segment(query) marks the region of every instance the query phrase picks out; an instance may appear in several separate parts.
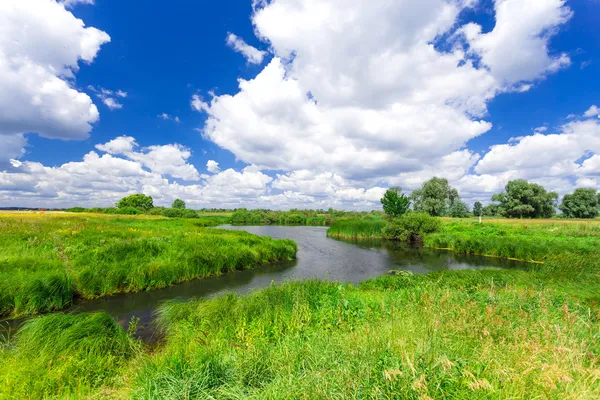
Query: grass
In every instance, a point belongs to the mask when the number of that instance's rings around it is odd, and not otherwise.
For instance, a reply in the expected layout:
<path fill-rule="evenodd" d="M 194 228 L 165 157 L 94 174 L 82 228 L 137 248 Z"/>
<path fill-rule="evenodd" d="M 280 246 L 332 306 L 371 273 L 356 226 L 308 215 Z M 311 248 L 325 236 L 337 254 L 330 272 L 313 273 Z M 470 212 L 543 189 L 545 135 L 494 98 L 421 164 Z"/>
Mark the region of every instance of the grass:
<path fill-rule="evenodd" d="M 0 387 L 0 398 L 9 398 L 18 399 L 51 397 L 80 398 L 98 388 L 112 384 L 119 380 L 128 362 L 140 354 L 142 346 L 129 335 L 106 313 L 68 315 L 56 314 L 32 319 L 20 330 L 13 345 L 0 352 L 0 374 L 3 383 Z"/>
<path fill-rule="evenodd" d="M 254 267 L 260 264 L 295 257 L 296 244 L 288 240 L 275 240 L 246 233 L 204 228 L 218 224 L 222 217 L 216 216 L 197 219 L 168 219 L 143 216 L 120 217 L 91 214 L 11 214 L 0 214 L 0 315 L 24 315 L 63 309 L 77 298 L 95 298 L 123 292 L 131 292 L 161 288 L 180 282 Z"/>
<path fill-rule="evenodd" d="M 364 239 L 381 238 L 383 230 L 387 224 L 384 220 L 359 220 L 351 219 L 349 220 L 341 220 L 334 222 L 327 232 L 328 236 L 339 238 L 354 239 Z"/>
<path fill-rule="evenodd" d="M 472 221 L 446 219 L 440 232 L 426 236 L 426 245 L 444 245 L 463 252 L 481 252 L 505 256 L 512 254 L 541 261 L 524 270 L 478 270 L 442 271 L 424 275 L 385 276 L 355 285 L 318 281 L 290 282 L 245 295 L 232 294 L 213 299 L 166 303 L 159 309 L 157 324 L 165 336 L 158 348 L 144 349 L 122 330 L 117 332 L 105 314 L 51 315 L 34 319 L 0 350 L 0 397 L 17 398 L 69 397 L 155 399 L 492 399 L 523 398 L 556 399 L 597 399 L 600 388 L 600 249 L 596 249 L 598 226 L 586 225 L 493 221 L 480 226 Z M 505 247 L 516 241 L 517 247 Z"/>

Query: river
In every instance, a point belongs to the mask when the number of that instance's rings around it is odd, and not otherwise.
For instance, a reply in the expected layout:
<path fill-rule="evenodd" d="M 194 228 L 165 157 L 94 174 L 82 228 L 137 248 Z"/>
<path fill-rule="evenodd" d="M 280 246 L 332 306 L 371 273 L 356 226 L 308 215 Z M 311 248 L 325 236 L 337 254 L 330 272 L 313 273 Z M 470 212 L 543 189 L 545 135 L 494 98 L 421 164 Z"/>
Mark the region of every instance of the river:
<path fill-rule="evenodd" d="M 516 263 L 487 257 L 458 255 L 448 251 L 411 248 L 394 243 L 377 241 L 344 241 L 328 238 L 325 227 L 253 226 L 220 226 L 224 229 L 244 230 L 258 235 L 293 239 L 298 245 L 298 252 L 295 260 L 260 266 L 251 270 L 239 271 L 221 276 L 185 282 L 168 288 L 145 292 L 117 295 L 100 299 L 79 301 L 65 312 L 94 311 L 103 310 L 115 317 L 123 326 L 127 326 L 132 317 L 139 318 L 138 329 L 139 336 L 146 340 L 151 339 L 153 314 L 160 303 L 172 299 L 207 298 L 230 292 L 245 293 L 268 286 L 273 282 L 278 283 L 288 280 L 313 279 L 314 278 L 356 283 L 385 274 L 390 270 L 408 270 L 418 274 L 442 270 L 454 270 L 484 268 L 508 268 L 520 266 Z M 11 328 L 13 332 L 17 329 L 18 322 L 13 320 Z"/>

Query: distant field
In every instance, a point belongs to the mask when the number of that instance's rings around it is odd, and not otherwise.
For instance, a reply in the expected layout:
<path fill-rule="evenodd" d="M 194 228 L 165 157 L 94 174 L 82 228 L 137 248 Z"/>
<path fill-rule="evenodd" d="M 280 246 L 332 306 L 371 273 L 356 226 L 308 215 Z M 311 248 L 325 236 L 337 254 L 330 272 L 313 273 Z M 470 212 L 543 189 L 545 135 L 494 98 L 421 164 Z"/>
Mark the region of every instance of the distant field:
<path fill-rule="evenodd" d="M 284 240 L 275 240 L 245 233 L 204 228 L 223 223 L 223 217 L 214 215 L 191 219 L 171 219 L 146 215 L 120 216 L 98 214 L 47 212 L 0 212 L 0 315 L 14 314 L 19 315 L 62 309 L 78 297 L 94 298 L 121 292 L 132 292 L 164 287 L 187 280 L 226 273 L 238 269 L 251 268 L 263 263 L 295 257 L 295 242 Z"/>

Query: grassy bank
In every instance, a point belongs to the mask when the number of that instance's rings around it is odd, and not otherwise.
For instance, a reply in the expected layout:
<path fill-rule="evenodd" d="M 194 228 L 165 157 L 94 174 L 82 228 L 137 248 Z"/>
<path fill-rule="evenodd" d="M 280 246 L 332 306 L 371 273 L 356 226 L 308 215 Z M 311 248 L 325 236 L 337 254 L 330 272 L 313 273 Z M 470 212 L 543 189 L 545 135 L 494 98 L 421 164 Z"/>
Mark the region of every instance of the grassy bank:
<path fill-rule="evenodd" d="M 442 271 L 424 275 L 384 276 L 355 286 L 336 282 L 305 281 L 278 285 L 247 295 L 229 295 L 215 299 L 165 303 L 158 312 L 158 325 L 166 336 L 157 348 L 145 349 L 104 314 L 54 315 L 35 318 L 12 340 L 0 345 L 0 398 L 82 398 L 185 399 L 190 398 L 253 399 L 504 399 L 508 398 L 595 399 L 600 391 L 600 253 L 597 226 L 533 221 L 490 221 L 480 226 L 472 221 L 444 220 L 440 232 L 425 237 L 427 245 L 447 246 L 466 252 L 480 251 L 505 256 L 511 254 L 543 261 L 525 270 L 480 270 Z"/>
<path fill-rule="evenodd" d="M 317 281 L 284 284 L 244 296 L 230 295 L 212 300 L 165 304 L 160 310 L 159 323 L 167 335 L 163 345 L 153 352 L 140 352 L 134 345 L 121 352 L 102 350 L 96 342 L 89 341 L 80 365 L 110 365 L 103 377 L 95 381 L 88 373 L 63 363 L 81 356 L 77 347 L 52 363 L 46 353 L 28 351 L 42 348 L 56 332 L 39 330 L 35 336 L 21 334 L 14 346 L 0 352 L 0 394 L 28 393 L 30 397 L 94 394 L 104 398 L 163 399 L 207 398 L 238 399 L 440 398 L 498 399 L 513 398 L 594 398 L 600 390 L 600 310 L 597 305 L 563 292 L 560 285 L 535 272 L 482 270 L 443 272 L 420 276 L 382 277 L 357 286 Z M 47 316 L 29 323 L 33 325 L 54 326 L 56 321 L 39 322 L 56 316 Z M 87 321 L 91 315 L 82 315 L 75 318 Z"/>
<path fill-rule="evenodd" d="M 386 226 L 386 222 L 383 220 L 360 220 L 351 219 L 347 220 L 336 221 L 327 231 L 327 235 L 331 237 L 346 239 L 378 239 L 382 238 L 382 231 Z"/>
<path fill-rule="evenodd" d="M 246 233 L 203 228 L 219 224 L 222 217 L 217 216 L 197 219 L 169 219 L 145 216 L 118 217 L 93 214 L 11 214 L 0 215 L 0 315 L 21 315 L 62 309 L 70 304 L 75 297 L 94 298 L 121 292 L 132 292 L 164 287 L 187 280 L 221 274 L 240 269 L 251 268 L 263 263 L 293 258 L 296 251 L 295 243 L 288 240 L 275 240 Z"/>

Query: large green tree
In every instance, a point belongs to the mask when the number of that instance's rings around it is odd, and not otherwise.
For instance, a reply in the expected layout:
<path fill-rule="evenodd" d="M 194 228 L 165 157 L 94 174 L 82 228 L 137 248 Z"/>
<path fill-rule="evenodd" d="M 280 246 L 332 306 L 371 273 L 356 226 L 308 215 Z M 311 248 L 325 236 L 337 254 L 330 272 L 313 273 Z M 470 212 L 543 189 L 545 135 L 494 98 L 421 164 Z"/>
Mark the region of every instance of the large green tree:
<path fill-rule="evenodd" d="M 390 218 L 396 218 L 401 216 L 407 212 L 410 206 L 410 199 L 405 195 L 401 193 L 401 188 L 397 187 L 392 187 L 385 192 L 384 196 L 380 199 L 384 211 L 386 215 Z"/>
<path fill-rule="evenodd" d="M 117 207 L 119 208 L 132 207 L 143 211 L 147 211 L 153 208 L 153 201 L 152 197 L 142 194 L 135 194 L 123 198 L 118 202 Z"/>
<path fill-rule="evenodd" d="M 492 200 L 498 202 L 500 214 L 508 218 L 550 218 L 556 213 L 555 206 L 558 198 L 558 194 L 554 192 L 548 192 L 545 188 L 540 185 L 523 180 L 514 180 L 507 183 L 504 192 L 493 195 Z"/>
<path fill-rule="evenodd" d="M 478 201 L 474 203 L 473 210 L 473 215 L 478 217 L 483 215 L 483 206 L 481 202 Z"/>
<path fill-rule="evenodd" d="M 172 205 L 172 208 L 177 209 L 185 209 L 186 207 L 186 205 L 184 201 L 180 199 L 175 199 Z"/>
<path fill-rule="evenodd" d="M 595 189 L 577 188 L 574 193 L 565 195 L 559 208 L 567 218 L 596 218 L 600 213 L 600 196 Z"/>
<path fill-rule="evenodd" d="M 468 205 L 464 202 L 457 198 L 449 205 L 448 210 L 448 216 L 455 218 L 466 218 L 471 216 L 470 211 Z"/>
<path fill-rule="evenodd" d="M 458 191 L 450 186 L 447 179 L 434 177 L 423 184 L 422 188 L 414 191 L 411 196 L 414 206 L 415 211 L 428 213 L 433 216 L 442 216 L 449 215 L 449 210 L 460 201 Z"/>

